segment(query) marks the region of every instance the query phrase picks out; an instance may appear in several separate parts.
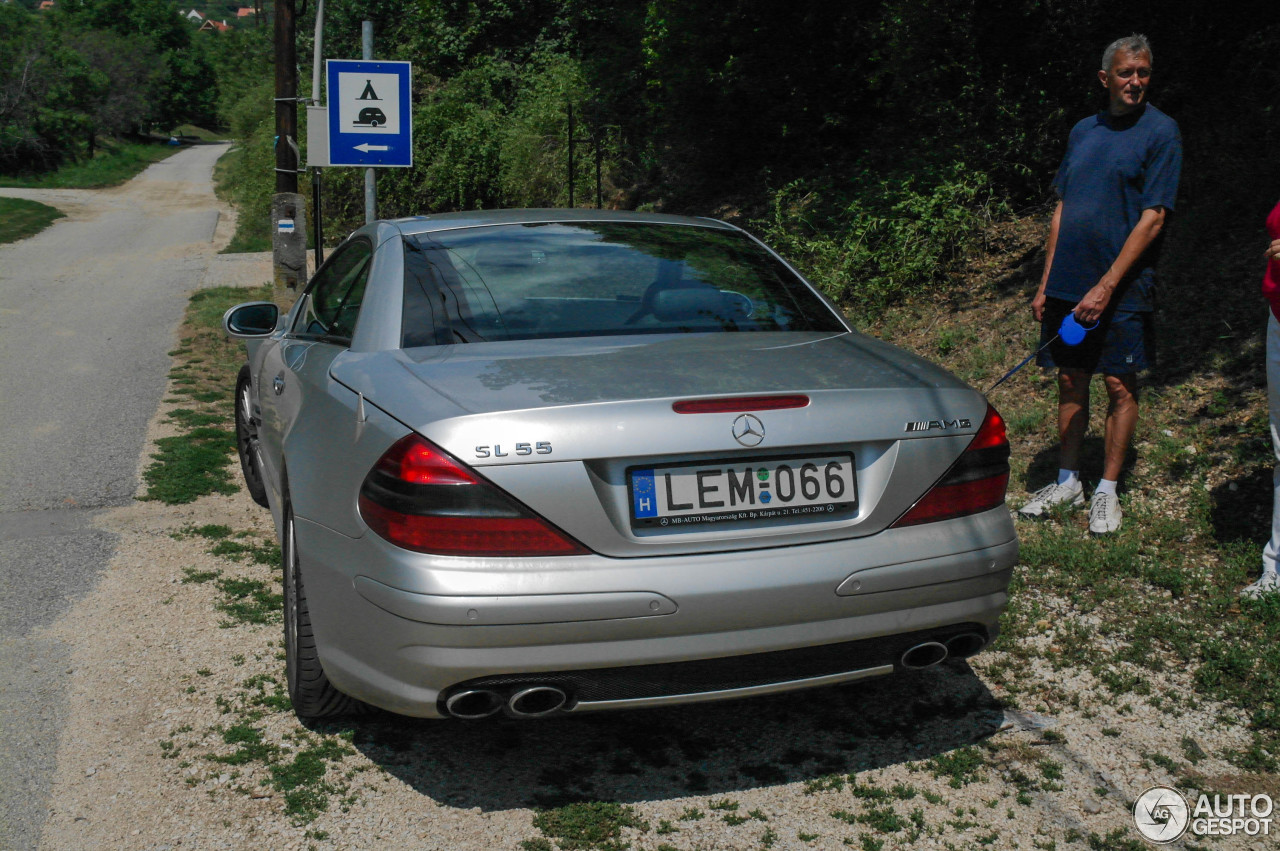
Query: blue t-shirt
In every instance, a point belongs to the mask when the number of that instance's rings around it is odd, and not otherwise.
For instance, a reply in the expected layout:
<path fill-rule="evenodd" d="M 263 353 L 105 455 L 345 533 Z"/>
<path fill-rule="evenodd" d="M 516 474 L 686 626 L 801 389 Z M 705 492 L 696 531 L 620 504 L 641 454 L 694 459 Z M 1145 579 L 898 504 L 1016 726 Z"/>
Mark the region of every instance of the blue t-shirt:
<path fill-rule="evenodd" d="M 1081 121 L 1071 130 L 1066 153 L 1052 185 L 1063 203 L 1057 242 L 1045 294 L 1076 302 L 1095 286 L 1113 263 L 1145 209 L 1161 207 L 1174 210 L 1182 158 L 1181 136 L 1176 122 L 1149 104 L 1140 113 L 1116 117 L 1104 112 Z M 1162 241 L 1159 237 L 1128 272 L 1111 299 L 1123 309 L 1146 312 L 1153 309 L 1154 269 Z"/>

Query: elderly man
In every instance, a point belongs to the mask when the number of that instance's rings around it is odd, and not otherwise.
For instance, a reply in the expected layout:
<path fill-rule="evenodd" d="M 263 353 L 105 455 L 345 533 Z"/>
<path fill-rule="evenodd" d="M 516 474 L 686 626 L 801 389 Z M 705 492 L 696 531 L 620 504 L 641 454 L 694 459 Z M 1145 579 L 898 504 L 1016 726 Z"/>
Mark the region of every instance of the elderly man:
<path fill-rule="evenodd" d="M 1102 373 L 1109 398 L 1104 437 L 1105 457 L 1103 475 L 1091 500 L 1089 530 L 1098 535 L 1116 532 L 1123 518 L 1115 489 L 1138 418 L 1138 373 L 1147 367 L 1154 299 L 1154 271 L 1166 217 L 1174 207 L 1181 167 L 1181 138 L 1175 122 L 1146 101 L 1152 70 L 1152 50 L 1145 36 L 1135 35 L 1112 42 L 1104 53 L 1098 78 L 1109 95 L 1109 109 L 1079 122 L 1070 133 L 1066 152 L 1053 184 L 1059 199 L 1050 224 L 1043 277 L 1031 304 L 1034 317 L 1041 322 L 1041 346 L 1053 338 L 1068 312 L 1086 327 L 1097 324 L 1076 347 L 1055 341 L 1038 359 L 1041 366 L 1058 368 L 1059 475 L 1057 481 L 1039 490 L 1019 512 L 1026 517 L 1041 517 L 1059 504 L 1081 505 L 1084 500 L 1078 453 L 1089 423 L 1089 382 L 1093 373 Z"/>

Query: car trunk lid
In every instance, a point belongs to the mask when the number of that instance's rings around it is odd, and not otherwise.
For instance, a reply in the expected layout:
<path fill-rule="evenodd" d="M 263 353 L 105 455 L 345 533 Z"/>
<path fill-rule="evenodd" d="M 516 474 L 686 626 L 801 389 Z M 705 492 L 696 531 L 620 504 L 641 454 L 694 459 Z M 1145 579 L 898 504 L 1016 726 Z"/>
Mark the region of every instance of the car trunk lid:
<path fill-rule="evenodd" d="M 459 345 L 358 355 L 340 359 L 333 376 L 481 473 L 595 551 L 620 556 L 801 543 L 879 532 L 901 514 L 943 474 L 980 425 L 986 406 L 982 397 L 945 371 L 893 347 L 858 334 L 774 333 L 551 340 Z M 811 514 L 781 514 L 757 501 L 713 506 L 704 522 L 644 522 L 637 517 L 636 488 L 647 470 L 660 487 L 707 470 L 722 470 L 721 479 L 697 479 L 708 488 L 706 503 L 725 502 L 731 466 L 741 498 L 745 473 L 795 474 L 810 460 L 824 476 L 833 464 L 851 466 L 850 499 L 819 499 Z M 674 402 L 726 398 L 743 399 L 740 410 L 682 415 L 673 409 Z M 778 394 L 803 394 L 808 405 L 752 412 L 751 399 Z M 744 435 L 739 416 L 754 416 L 760 436 Z M 422 394 L 405 390 L 408 376 L 423 386 Z M 754 513 L 725 517 L 736 507 Z"/>

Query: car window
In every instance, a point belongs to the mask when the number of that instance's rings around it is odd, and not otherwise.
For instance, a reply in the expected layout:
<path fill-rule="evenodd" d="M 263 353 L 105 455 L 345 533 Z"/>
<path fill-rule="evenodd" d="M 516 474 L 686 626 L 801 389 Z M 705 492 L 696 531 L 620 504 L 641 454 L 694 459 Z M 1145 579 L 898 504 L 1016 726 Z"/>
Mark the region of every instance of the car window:
<path fill-rule="evenodd" d="M 740 232 L 674 224 L 578 222 L 464 228 L 406 238 L 403 346 L 534 338 L 685 332 L 843 331 L 846 327 L 807 285 L 761 246 Z"/>
<path fill-rule="evenodd" d="M 292 328 L 292 333 L 298 336 L 324 338 L 334 341 L 349 341 L 353 335 L 364 295 L 372 252 L 371 244 L 360 238 L 339 249 L 313 278 L 305 294 L 303 303 Z"/>

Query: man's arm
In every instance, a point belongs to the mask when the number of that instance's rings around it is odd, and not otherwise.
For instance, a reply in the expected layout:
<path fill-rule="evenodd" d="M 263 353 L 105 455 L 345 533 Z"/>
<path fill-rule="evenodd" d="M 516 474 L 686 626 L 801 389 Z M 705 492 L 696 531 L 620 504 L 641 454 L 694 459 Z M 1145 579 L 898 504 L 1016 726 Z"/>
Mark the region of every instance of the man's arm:
<path fill-rule="evenodd" d="M 1056 247 L 1061 219 L 1063 204 L 1060 199 L 1053 214 L 1045 248 L 1046 256 L 1041 281 L 1031 304 L 1034 317 L 1037 321 L 1041 321 L 1046 298 L 1045 292 Z"/>
<path fill-rule="evenodd" d="M 1096 285 L 1089 290 L 1073 310 L 1078 319 L 1087 323 L 1095 322 L 1105 310 L 1115 290 L 1131 267 L 1135 264 L 1160 233 L 1167 215 L 1167 210 L 1163 207 L 1144 209 L 1139 221 L 1127 238 L 1117 258 Z"/>

